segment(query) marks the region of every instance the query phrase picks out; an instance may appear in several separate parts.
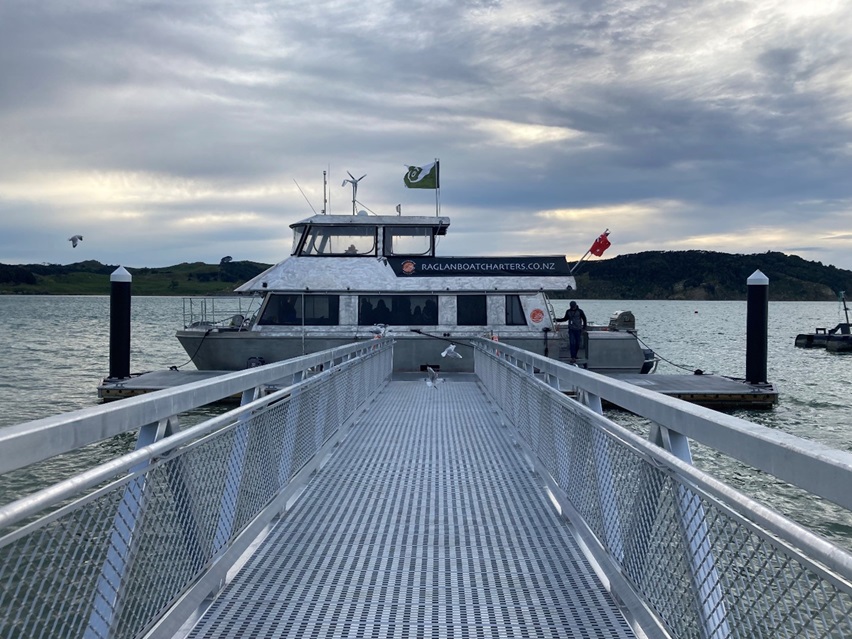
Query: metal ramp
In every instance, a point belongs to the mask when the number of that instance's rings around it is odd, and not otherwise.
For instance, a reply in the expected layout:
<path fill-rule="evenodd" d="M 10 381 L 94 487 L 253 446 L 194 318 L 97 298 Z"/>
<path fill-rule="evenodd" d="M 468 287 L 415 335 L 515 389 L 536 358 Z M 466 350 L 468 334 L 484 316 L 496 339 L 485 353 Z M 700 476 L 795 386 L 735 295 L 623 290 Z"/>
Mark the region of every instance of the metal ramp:
<path fill-rule="evenodd" d="M 278 521 L 248 561 L 188 633 L 190 639 L 309 637 L 633 637 L 631 628 L 581 552 L 567 526 L 548 499 L 543 484 L 512 443 L 495 410 L 473 376 L 460 376 L 430 389 L 423 381 L 391 381 L 367 408 L 348 437 L 309 484 L 293 509 Z"/>
<path fill-rule="evenodd" d="M 431 389 L 422 378 L 393 378 L 393 340 L 385 337 L 3 429 L 0 435 L 0 473 L 31 472 L 29 466 L 50 472 L 58 457 L 137 429 L 136 447 L 0 505 L 0 635 L 5 639 L 167 639 L 193 637 L 606 637 L 640 635 L 657 638 L 852 637 L 852 553 L 693 466 L 689 440 L 696 440 L 722 456 L 790 484 L 826 506 L 833 502 L 840 522 L 852 511 L 852 455 L 485 339 L 476 341 L 474 375 L 453 377 Z M 240 406 L 194 424 L 193 409 L 237 394 L 243 398 Z M 603 413 L 605 402 L 649 421 L 645 434 L 624 427 Z"/>

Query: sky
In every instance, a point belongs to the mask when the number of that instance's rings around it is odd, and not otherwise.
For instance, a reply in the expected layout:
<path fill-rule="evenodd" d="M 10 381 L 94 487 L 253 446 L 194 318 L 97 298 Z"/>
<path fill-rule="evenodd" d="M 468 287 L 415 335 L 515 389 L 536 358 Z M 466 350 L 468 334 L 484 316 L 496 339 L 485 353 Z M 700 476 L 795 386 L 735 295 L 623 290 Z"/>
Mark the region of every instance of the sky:
<path fill-rule="evenodd" d="M 846 0 L 378 0 L 370 2 L 276 1 L 3 0 L 0 4 L 0 264 L 69 263 L 85 260 L 135 267 L 160 267 L 186 262 L 218 263 L 223 256 L 272 264 L 287 257 L 292 243 L 289 225 L 323 209 L 323 171 L 328 174 L 329 213 L 352 214 L 347 171 L 360 178 L 358 208 L 381 214 L 436 215 L 435 192 L 404 187 L 406 167 L 441 160 L 440 210 L 452 223 L 438 250 L 441 255 L 564 255 L 576 261 L 606 228 L 612 243 L 604 258 L 650 250 L 705 250 L 747 254 L 778 251 L 852 270 L 852 4 Z M 77 233 L 84 238 L 75 249 L 67 239 Z"/>

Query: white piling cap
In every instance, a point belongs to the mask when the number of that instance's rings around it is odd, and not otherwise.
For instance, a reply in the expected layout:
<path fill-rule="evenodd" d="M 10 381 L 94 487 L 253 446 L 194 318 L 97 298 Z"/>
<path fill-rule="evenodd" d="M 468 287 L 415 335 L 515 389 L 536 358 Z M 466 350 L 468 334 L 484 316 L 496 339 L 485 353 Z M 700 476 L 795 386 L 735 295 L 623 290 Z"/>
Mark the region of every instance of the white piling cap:
<path fill-rule="evenodd" d="M 110 279 L 111 282 L 132 282 L 132 275 L 122 266 L 120 266 L 111 274 Z"/>
<path fill-rule="evenodd" d="M 762 285 L 766 286 L 770 283 L 768 277 L 759 270 L 756 270 L 747 280 L 747 285 L 751 286 L 754 285 Z"/>

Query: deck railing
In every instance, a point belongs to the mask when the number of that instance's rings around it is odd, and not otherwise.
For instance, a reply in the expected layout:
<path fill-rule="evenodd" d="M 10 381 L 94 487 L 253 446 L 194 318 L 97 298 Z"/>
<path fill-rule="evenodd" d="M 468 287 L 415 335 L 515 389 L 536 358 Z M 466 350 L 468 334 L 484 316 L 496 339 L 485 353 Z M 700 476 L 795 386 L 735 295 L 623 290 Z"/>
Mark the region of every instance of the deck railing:
<path fill-rule="evenodd" d="M 242 328 L 260 308 L 261 298 L 254 296 L 208 296 L 206 297 L 191 297 L 183 298 L 183 324 L 185 328 L 194 327 L 207 327 L 214 326 L 236 328 Z"/>
<path fill-rule="evenodd" d="M 699 441 L 849 509 L 852 502 L 852 455 L 671 398 L 483 339 L 476 344 L 476 373 L 516 433 L 516 438 L 544 478 L 567 520 L 573 525 L 617 594 L 646 629 L 657 625 L 675 637 L 715 638 L 852 637 L 852 555 L 692 466 L 689 439 Z M 602 416 L 602 400 L 652 420 L 648 440 Z M 579 403 L 557 389 L 575 391 Z"/>
<path fill-rule="evenodd" d="M 136 450 L 47 487 L 0 508 L 0 638 L 15 639 L 78 637 L 107 639 L 142 636 L 155 622 L 166 637 L 209 595 L 220 587 L 228 571 L 274 516 L 282 512 L 326 453 L 343 437 L 358 408 L 385 383 L 392 370 L 392 343 L 387 339 L 361 343 L 118 402 L 0 430 L 0 473 L 16 469 L 118 434 L 139 430 Z M 181 412 L 242 392 L 243 406 L 184 430 L 177 427 Z M 269 384 L 280 389 L 264 395 Z"/>

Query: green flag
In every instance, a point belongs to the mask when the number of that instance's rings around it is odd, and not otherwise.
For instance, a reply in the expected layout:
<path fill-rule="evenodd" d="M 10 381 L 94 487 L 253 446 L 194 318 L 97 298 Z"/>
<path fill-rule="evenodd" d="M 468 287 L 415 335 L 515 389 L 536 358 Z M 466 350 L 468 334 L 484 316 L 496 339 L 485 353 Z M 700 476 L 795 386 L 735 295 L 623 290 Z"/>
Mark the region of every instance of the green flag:
<path fill-rule="evenodd" d="M 404 182 L 407 188 L 432 189 L 437 189 L 440 187 L 439 178 L 439 161 L 434 162 L 434 163 L 420 167 L 414 166 L 409 166 L 408 171 L 404 178 Z"/>

